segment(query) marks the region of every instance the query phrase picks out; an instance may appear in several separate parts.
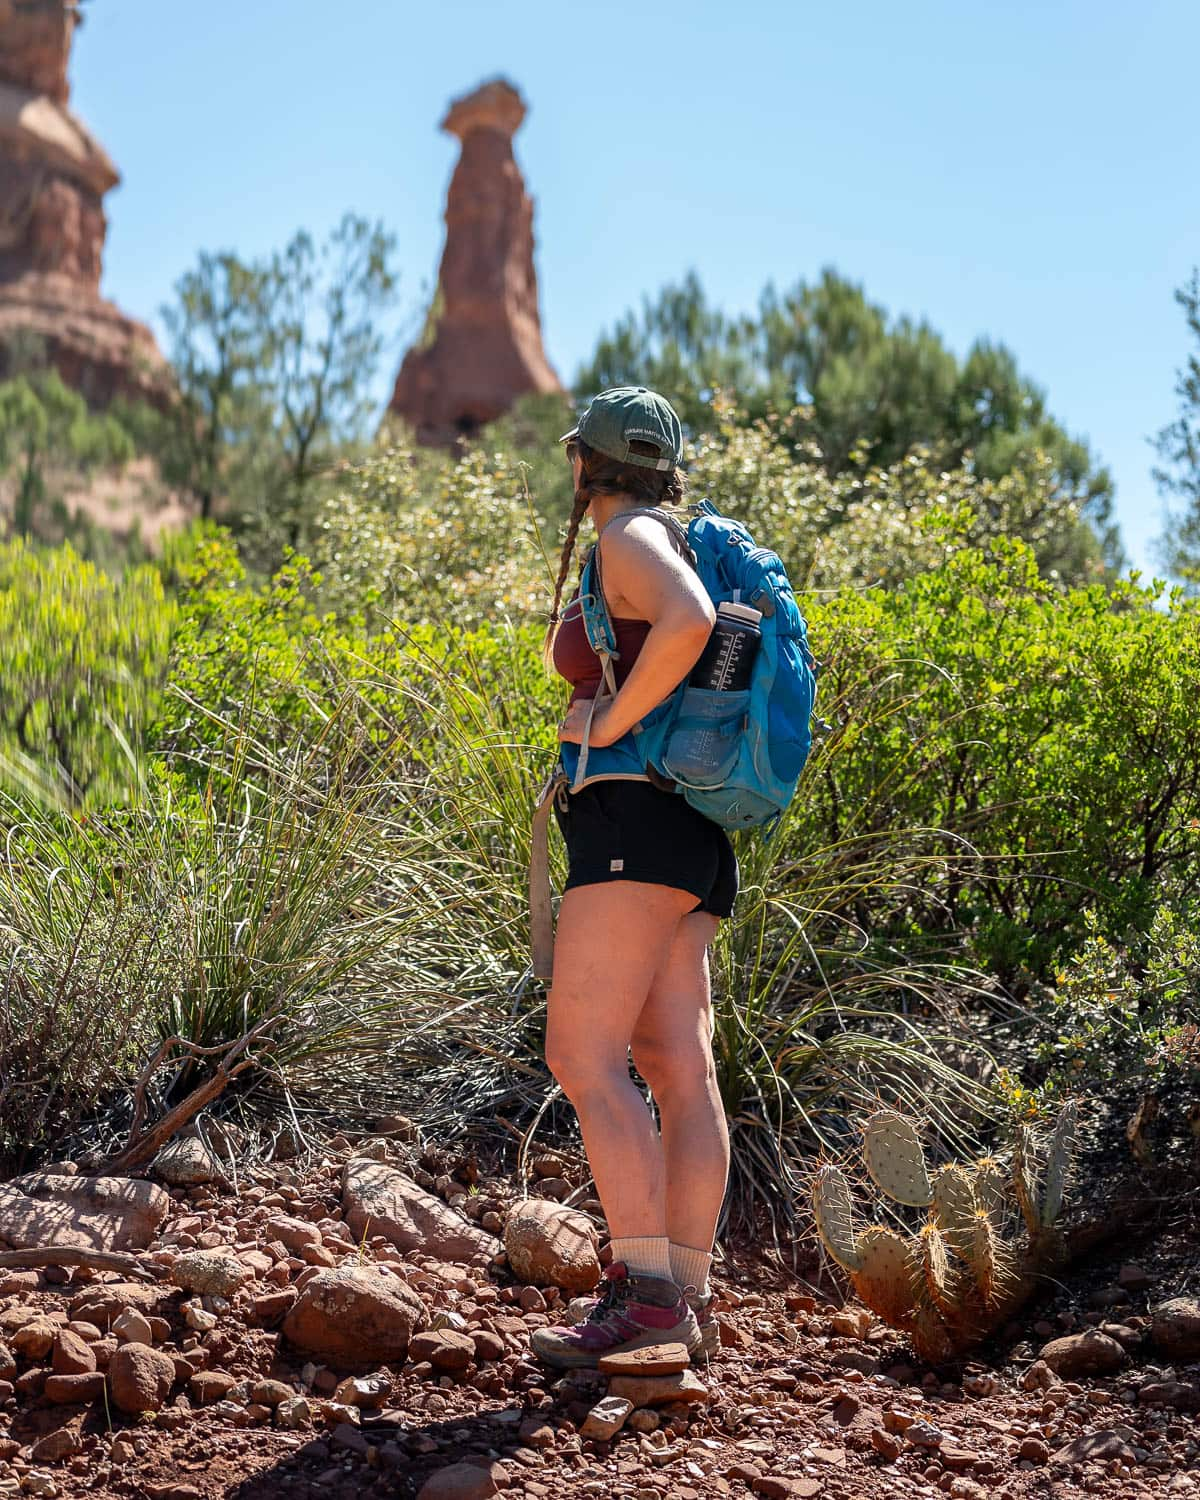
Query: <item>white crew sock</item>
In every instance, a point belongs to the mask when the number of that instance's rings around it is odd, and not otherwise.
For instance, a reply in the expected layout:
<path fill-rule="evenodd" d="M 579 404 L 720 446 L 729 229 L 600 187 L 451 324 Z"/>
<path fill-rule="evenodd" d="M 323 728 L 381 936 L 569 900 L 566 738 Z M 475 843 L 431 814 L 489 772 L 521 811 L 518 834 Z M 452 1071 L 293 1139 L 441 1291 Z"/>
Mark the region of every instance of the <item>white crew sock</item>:
<path fill-rule="evenodd" d="M 672 1276 L 681 1289 L 694 1287 L 697 1296 L 704 1300 L 710 1295 L 709 1274 L 713 1258 L 711 1251 L 705 1251 L 669 1242 L 669 1257 Z"/>
<path fill-rule="evenodd" d="M 624 1262 L 629 1273 L 671 1280 L 672 1274 L 669 1241 L 666 1236 L 649 1236 L 645 1237 L 613 1238 L 610 1242 L 613 1262 Z"/>

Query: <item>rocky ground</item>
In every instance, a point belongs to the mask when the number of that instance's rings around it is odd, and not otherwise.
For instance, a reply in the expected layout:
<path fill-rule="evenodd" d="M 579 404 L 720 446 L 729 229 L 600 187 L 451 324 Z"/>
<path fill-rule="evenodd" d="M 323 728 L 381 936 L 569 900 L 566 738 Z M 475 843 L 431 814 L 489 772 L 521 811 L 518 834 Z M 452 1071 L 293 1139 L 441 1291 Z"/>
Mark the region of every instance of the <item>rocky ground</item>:
<path fill-rule="evenodd" d="M 547 1154 L 523 1190 L 411 1142 L 407 1122 L 393 1121 L 390 1135 L 353 1143 L 341 1136 L 305 1163 L 270 1162 L 233 1182 L 207 1181 L 214 1164 L 194 1141 L 155 1167 L 173 1186 L 132 1185 L 74 1200 L 60 1171 L 0 1188 L 0 1236 L 9 1243 L 126 1244 L 128 1270 L 85 1266 L 0 1269 L 0 1495 L 331 1500 L 358 1495 L 464 1500 L 487 1496 L 764 1497 L 853 1497 L 1200 1496 L 1200 1321 L 1193 1213 L 1177 1204 L 1152 1239 L 1080 1268 L 971 1365 L 934 1371 L 911 1363 L 902 1340 L 815 1273 L 802 1282 L 745 1259 L 718 1274 L 720 1349 L 712 1361 L 675 1374 L 555 1376 L 528 1356 L 529 1331 L 562 1315 L 598 1275 L 605 1245 L 586 1216 L 560 1203 L 587 1190 L 566 1161 Z"/>

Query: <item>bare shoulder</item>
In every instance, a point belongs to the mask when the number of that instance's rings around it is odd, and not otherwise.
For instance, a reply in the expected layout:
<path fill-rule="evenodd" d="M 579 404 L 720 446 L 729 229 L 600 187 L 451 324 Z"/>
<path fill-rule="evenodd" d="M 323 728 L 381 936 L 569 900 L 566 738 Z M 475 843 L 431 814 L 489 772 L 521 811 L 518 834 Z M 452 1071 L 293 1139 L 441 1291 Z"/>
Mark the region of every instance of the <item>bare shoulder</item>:
<path fill-rule="evenodd" d="M 611 559 L 617 566 L 650 562 L 655 558 L 661 558 L 673 565 L 680 561 L 680 553 L 664 520 L 675 520 L 664 512 L 662 520 L 642 512 L 616 516 L 605 528 L 599 544 L 605 564 Z"/>

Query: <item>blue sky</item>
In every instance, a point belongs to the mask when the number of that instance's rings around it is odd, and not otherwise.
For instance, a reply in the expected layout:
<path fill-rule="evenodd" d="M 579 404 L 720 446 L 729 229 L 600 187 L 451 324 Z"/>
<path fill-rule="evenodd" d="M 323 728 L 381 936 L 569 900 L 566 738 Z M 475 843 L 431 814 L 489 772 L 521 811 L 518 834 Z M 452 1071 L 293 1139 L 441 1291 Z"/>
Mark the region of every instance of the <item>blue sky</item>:
<path fill-rule="evenodd" d="M 927 318 L 960 353 L 980 334 L 1006 342 L 1049 396 L 1052 411 L 1113 469 L 1125 542 L 1135 562 L 1151 569 L 1149 541 L 1163 525 L 1146 438 L 1174 416 L 1173 374 L 1187 352 L 1186 329 L 1171 294 L 1200 260 L 1197 87 L 1200 8 L 1193 0 L 1010 0 L 1003 6 L 952 0 L 830 5 L 778 0 L 617 0 L 585 5 L 519 0 L 348 0 L 207 0 L 202 8 L 155 0 L 92 0 L 73 58 L 73 104 L 117 161 L 125 181 L 107 200 L 110 228 L 103 288 L 127 310 L 150 321 L 200 249 L 232 248 L 248 258 L 282 244 L 301 224 L 321 233 L 349 208 L 384 220 L 398 237 L 402 295 L 380 399 L 423 312 L 441 250 L 443 202 L 457 144 L 436 129 L 448 100 L 498 72 L 513 79 L 531 106 L 516 149 L 533 196 L 545 346 L 568 381 L 602 329 L 668 280 L 696 267 L 713 299 L 731 310 L 752 308 L 768 279 L 784 287 L 832 263 L 892 312 Z"/>

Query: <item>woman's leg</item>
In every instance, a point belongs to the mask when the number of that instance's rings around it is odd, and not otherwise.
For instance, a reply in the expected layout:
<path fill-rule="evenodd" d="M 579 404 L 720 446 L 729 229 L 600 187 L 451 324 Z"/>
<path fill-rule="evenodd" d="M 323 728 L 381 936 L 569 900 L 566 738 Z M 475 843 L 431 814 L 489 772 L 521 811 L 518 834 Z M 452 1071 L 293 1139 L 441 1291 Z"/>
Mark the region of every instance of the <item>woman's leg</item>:
<path fill-rule="evenodd" d="M 553 982 L 548 1003 L 546 1053 L 548 1065 L 576 1109 L 591 1169 L 613 1238 L 663 1237 L 668 1233 L 662 1147 L 650 1112 L 628 1073 L 629 1043 L 646 1005 L 652 982 L 668 960 L 681 919 L 697 899 L 688 892 L 642 882 L 616 881 L 572 888 L 562 898 L 555 941 Z"/>
<path fill-rule="evenodd" d="M 697 911 L 679 922 L 672 943 L 652 981 L 649 993 L 634 1030 L 632 1044 L 634 1063 L 651 1088 L 659 1109 L 665 1170 L 665 1225 L 671 1244 L 703 1253 L 710 1252 L 728 1178 L 729 1148 L 724 1108 L 718 1090 L 711 1048 L 712 1014 L 707 948 L 718 927 L 717 917 Z"/>

